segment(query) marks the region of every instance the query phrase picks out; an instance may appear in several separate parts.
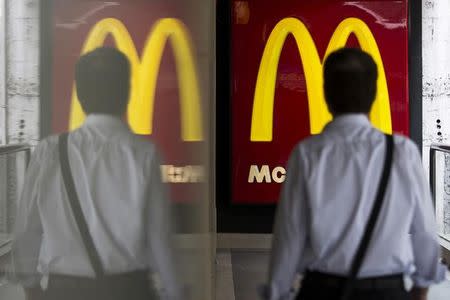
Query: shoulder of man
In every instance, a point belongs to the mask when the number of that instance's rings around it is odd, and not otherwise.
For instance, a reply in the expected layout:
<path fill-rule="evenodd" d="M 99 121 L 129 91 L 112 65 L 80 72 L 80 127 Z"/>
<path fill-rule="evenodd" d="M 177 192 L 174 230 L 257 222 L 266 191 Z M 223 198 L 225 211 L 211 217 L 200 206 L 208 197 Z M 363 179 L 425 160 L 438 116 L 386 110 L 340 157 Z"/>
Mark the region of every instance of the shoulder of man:
<path fill-rule="evenodd" d="M 32 158 L 40 162 L 44 160 L 49 157 L 53 157 L 57 154 L 58 146 L 58 140 L 59 136 L 57 135 L 51 135 L 41 140 L 35 148 L 33 149 L 32 154 Z"/>
<path fill-rule="evenodd" d="M 134 147 L 139 151 L 145 152 L 147 154 L 155 154 L 158 152 L 157 149 L 155 142 L 147 137 L 136 135 L 132 134 L 134 135 L 130 135 L 130 137 L 129 141 L 132 147 Z"/>
<path fill-rule="evenodd" d="M 294 163 L 292 162 L 300 158 L 304 159 L 308 156 L 309 158 L 308 153 L 315 152 L 323 143 L 324 137 L 320 134 L 316 135 L 312 135 L 296 143 L 292 148 L 289 157 L 289 162 Z"/>
<path fill-rule="evenodd" d="M 139 160 L 147 161 L 148 162 L 154 161 L 163 162 L 163 156 L 161 150 L 155 142 L 150 138 L 133 134 L 131 134 L 126 136 L 122 137 L 120 141 L 115 141 L 119 143 L 121 148 L 125 147 L 132 150 L 137 156 Z"/>
<path fill-rule="evenodd" d="M 401 156 L 407 158 L 417 158 L 421 160 L 421 157 L 419 149 L 417 144 L 409 138 L 403 135 L 399 134 L 393 134 L 394 138 L 394 140 L 395 150 L 401 152 Z"/>
<path fill-rule="evenodd" d="M 304 154 L 310 152 L 315 152 L 318 148 L 323 147 L 326 143 L 327 145 L 327 136 L 323 133 L 320 134 L 312 135 L 303 139 L 300 141 L 292 148 L 291 155 L 298 152 Z"/>

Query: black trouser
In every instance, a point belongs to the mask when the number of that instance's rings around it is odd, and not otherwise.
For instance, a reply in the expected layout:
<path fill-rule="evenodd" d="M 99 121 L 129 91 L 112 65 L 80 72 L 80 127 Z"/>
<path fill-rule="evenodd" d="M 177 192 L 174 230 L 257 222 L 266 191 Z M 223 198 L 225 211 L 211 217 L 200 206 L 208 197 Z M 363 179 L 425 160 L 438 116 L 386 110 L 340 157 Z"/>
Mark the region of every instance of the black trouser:
<path fill-rule="evenodd" d="M 356 280 L 350 299 L 353 300 L 407 300 L 411 299 L 410 293 L 405 290 L 402 275 L 395 275 L 391 276 L 376 277 Z M 297 300 L 339 300 L 346 278 L 342 277 L 315 272 L 312 272 L 305 275 L 300 292 L 297 297 Z"/>
<path fill-rule="evenodd" d="M 149 300 L 158 299 L 155 292 L 150 288 L 150 284 L 147 276 L 148 272 L 134 272 L 124 274 L 107 276 L 100 279 L 92 279 L 79 277 L 60 275 L 51 275 L 49 279 L 49 284 L 47 290 L 43 291 L 39 289 L 27 290 L 28 300 Z"/>

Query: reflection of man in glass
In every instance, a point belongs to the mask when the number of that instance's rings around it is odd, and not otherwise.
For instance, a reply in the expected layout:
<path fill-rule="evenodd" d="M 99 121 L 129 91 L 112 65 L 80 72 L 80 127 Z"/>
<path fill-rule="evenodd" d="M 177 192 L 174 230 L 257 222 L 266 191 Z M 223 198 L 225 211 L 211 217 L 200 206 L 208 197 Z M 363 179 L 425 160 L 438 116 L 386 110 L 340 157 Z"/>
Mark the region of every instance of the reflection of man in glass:
<path fill-rule="evenodd" d="M 385 139 L 392 140 L 371 125 L 368 116 L 375 98 L 377 83 L 377 67 L 371 56 L 361 50 L 346 48 L 337 51 L 329 55 L 324 66 L 324 88 L 328 107 L 334 118 L 326 127 L 322 133 L 300 142 L 293 150 L 288 163 L 287 179 L 283 185 L 276 221 L 269 276 L 269 284 L 265 292 L 266 299 L 288 299 L 293 280 L 298 272 L 304 276 L 299 298 L 303 300 L 339 299 L 350 271 L 353 260 L 373 207 L 386 151 Z M 411 295 L 404 287 L 404 276 L 409 276 L 414 284 L 414 299 L 426 299 L 427 287 L 444 279 L 445 269 L 439 262 L 439 246 L 436 240 L 437 232 L 429 186 L 425 178 L 420 154 L 416 146 L 406 137 L 394 135 L 393 160 L 383 204 L 361 267 L 353 284 L 353 293 L 350 299 L 366 300 L 373 299 L 407 300 Z"/>
<path fill-rule="evenodd" d="M 75 187 L 83 215 L 105 276 L 94 279 L 97 272 L 80 231 L 69 202 L 61 170 L 57 137 L 50 137 L 41 142 L 34 152 L 29 166 L 24 190 L 19 204 L 13 251 L 16 278 L 27 290 L 32 299 L 104 299 L 151 299 L 147 280 L 149 271 L 158 272 L 167 293 L 173 298 L 179 298 L 168 239 L 169 229 L 168 204 L 160 178 L 160 161 L 153 144 L 134 135 L 122 120 L 127 108 L 130 88 L 130 65 L 128 59 L 118 50 L 111 48 L 100 48 L 81 57 L 76 68 L 77 93 L 83 110 L 88 116 L 82 127 L 70 133 L 68 139 L 68 156 Z"/>

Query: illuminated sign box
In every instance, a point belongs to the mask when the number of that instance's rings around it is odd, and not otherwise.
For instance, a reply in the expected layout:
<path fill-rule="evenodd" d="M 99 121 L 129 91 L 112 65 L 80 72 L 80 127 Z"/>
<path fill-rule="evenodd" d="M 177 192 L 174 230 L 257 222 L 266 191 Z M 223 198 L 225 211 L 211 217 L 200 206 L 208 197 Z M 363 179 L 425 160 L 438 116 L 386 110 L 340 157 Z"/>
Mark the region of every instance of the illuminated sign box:
<path fill-rule="evenodd" d="M 51 28 L 53 58 L 52 62 L 51 132 L 58 133 L 75 129 L 83 123 L 85 117 L 78 100 L 74 82 L 74 70 L 76 62 L 81 55 L 104 45 L 118 48 L 127 56 L 131 64 L 131 82 L 130 101 L 127 114 L 127 120 L 131 130 L 138 134 L 152 139 L 157 144 L 165 162 L 160 168 L 163 181 L 171 184 L 171 195 L 175 202 L 194 202 L 201 198 L 200 193 L 206 182 L 207 174 L 204 166 L 205 136 L 205 123 L 204 104 L 201 93 L 196 48 L 193 41 L 193 33 L 178 6 L 162 1 L 157 3 L 142 0 L 130 1 L 54 1 Z"/>
<path fill-rule="evenodd" d="M 408 77 L 408 52 L 407 1 L 322 1 L 316 2 L 284 1 L 275 3 L 271 0 L 233 1 L 231 7 L 231 77 L 232 153 L 231 164 L 232 204 L 273 204 L 277 202 L 281 183 L 285 180 L 286 174 L 285 166 L 290 152 L 297 142 L 313 134 L 319 134 L 332 117 L 327 109 L 323 93 L 322 65 L 324 60 L 330 52 L 345 46 L 360 47 L 372 55 L 378 66 L 378 93 L 370 117 L 374 126 L 387 133 L 409 134 Z"/>

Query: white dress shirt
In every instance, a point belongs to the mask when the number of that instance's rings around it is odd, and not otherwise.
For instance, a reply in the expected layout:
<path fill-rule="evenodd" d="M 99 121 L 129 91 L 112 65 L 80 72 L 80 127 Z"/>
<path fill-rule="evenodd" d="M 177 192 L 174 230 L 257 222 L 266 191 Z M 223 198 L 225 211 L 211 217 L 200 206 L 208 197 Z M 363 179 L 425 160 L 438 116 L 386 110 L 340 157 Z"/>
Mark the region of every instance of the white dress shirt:
<path fill-rule="evenodd" d="M 365 115 L 349 114 L 338 117 L 327 125 L 323 133 L 304 140 L 294 148 L 288 163 L 287 178 L 283 186 L 275 223 L 273 246 L 271 257 L 267 299 L 288 299 L 291 287 L 296 274 L 302 274 L 307 270 L 339 275 L 347 275 L 372 208 L 382 171 L 386 146 L 384 135 L 372 126 Z M 437 240 L 437 230 L 429 187 L 425 177 L 420 155 L 416 146 L 406 137 L 395 135 L 393 165 L 382 208 L 366 256 L 359 273 L 359 278 L 403 273 L 410 276 L 416 286 L 425 287 L 445 279 L 445 267 L 439 263 L 439 246 Z"/>
<path fill-rule="evenodd" d="M 160 162 L 154 145 L 150 142 L 134 135 L 120 119 L 105 115 L 89 115 L 83 126 L 69 135 L 69 159 L 77 192 L 87 224 L 106 273 L 113 274 L 141 270 L 150 270 L 158 273 L 169 296 L 177 299 L 178 289 L 169 242 L 169 204 L 160 177 Z M 19 204 L 13 249 L 14 264 L 21 283 L 25 285 L 34 285 L 41 277 L 46 278 L 51 273 L 69 275 L 95 277 L 94 271 L 91 265 L 69 203 L 61 173 L 58 151 L 58 136 L 52 136 L 42 141 L 33 152 L 26 176 L 24 188 Z"/>

